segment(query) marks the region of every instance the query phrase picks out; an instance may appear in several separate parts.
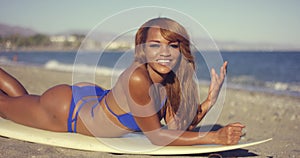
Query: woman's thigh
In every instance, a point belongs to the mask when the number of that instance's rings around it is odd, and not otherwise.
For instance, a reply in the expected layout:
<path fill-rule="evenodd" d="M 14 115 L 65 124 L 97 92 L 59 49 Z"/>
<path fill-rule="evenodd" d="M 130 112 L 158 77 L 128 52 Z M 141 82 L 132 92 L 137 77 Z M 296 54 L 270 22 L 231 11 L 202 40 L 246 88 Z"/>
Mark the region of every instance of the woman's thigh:
<path fill-rule="evenodd" d="M 67 125 L 66 125 L 68 113 L 70 105 L 71 97 L 71 88 L 66 85 L 60 85 L 49 89 L 44 93 L 40 96 L 36 95 L 25 95 L 18 97 L 14 97 L 8 96 L 2 93 L 0 99 L 0 109 L 1 115 L 8 119 L 23 125 L 29 126 L 42 129 L 54 131 L 67 131 Z"/>

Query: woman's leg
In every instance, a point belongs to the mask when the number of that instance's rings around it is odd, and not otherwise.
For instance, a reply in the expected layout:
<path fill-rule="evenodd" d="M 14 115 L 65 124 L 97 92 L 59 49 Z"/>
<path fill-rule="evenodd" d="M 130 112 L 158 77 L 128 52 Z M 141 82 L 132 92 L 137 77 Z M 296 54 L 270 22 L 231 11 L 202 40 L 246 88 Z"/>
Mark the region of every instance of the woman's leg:
<path fill-rule="evenodd" d="M 15 97 L 24 95 L 28 93 L 22 84 L 12 76 L 6 72 L 2 69 L 0 67 L 0 90 L 1 90 L 9 96 Z"/>
<path fill-rule="evenodd" d="M 0 111 L 1 115 L 8 119 L 13 121 L 24 125 L 42 129 L 54 131 L 59 131 L 63 132 L 67 131 L 67 122 L 70 104 L 72 93 L 70 86 L 66 85 L 60 85 L 49 89 L 45 93 L 40 96 L 32 95 L 27 95 L 27 94 L 17 97 L 12 97 L 0 92 Z"/>

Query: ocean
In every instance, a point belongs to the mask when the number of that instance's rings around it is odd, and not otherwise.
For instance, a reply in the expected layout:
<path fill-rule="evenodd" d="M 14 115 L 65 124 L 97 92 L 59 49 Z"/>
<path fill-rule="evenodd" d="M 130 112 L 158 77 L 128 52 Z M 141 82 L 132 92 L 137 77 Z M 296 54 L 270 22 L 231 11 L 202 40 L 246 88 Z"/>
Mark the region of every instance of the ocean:
<path fill-rule="evenodd" d="M 272 93 L 280 95 L 286 95 L 300 97 L 300 52 L 288 52 L 280 51 L 270 52 L 248 51 L 240 51 L 230 52 L 222 51 L 221 55 L 223 59 L 229 62 L 227 80 L 227 87 L 231 88 Z M 52 52 L 43 51 L 39 52 L 0 52 L 0 64 L 8 65 L 32 65 L 60 71 L 73 71 L 73 66 L 74 62 L 78 56 L 76 58 L 76 52 Z M 129 65 L 132 61 L 133 53 L 132 53 L 124 58 L 124 53 L 120 52 L 104 52 L 98 61 L 99 54 L 92 52 L 83 54 L 87 62 L 76 61 L 76 67 L 79 71 L 86 72 L 94 72 L 95 65 L 88 62 L 90 60 L 98 60 L 97 67 L 101 67 L 99 73 L 105 75 L 111 75 L 112 70 L 118 74 L 121 73 L 127 65 Z M 200 53 L 195 53 L 197 66 L 197 77 L 200 83 L 209 84 L 210 76 L 205 61 Z M 120 60 L 123 62 L 120 65 Z"/>

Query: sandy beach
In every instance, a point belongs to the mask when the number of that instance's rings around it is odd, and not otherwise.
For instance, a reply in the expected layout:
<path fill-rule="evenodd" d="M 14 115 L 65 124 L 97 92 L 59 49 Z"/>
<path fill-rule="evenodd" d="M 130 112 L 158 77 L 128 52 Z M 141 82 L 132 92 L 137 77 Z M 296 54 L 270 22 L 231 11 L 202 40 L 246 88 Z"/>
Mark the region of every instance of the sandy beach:
<path fill-rule="evenodd" d="M 253 92 L 226 88 L 225 104 L 216 124 L 224 126 L 229 123 L 236 122 L 240 122 L 246 125 L 246 134 L 241 141 L 248 142 L 270 138 L 274 139 L 269 142 L 251 147 L 218 153 L 225 157 L 300 157 L 300 139 L 299 135 L 300 127 L 300 98 L 259 92 Z M 8 138 L 0 137 L 0 157 L 29 157 L 33 158 L 38 157 L 46 158 L 51 157 L 135 157 L 151 157 L 153 156 L 135 155 L 123 155 L 107 153 L 82 151 L 63 148 L 25 142 Z M 17 78 L 31 94 L 41 94 L 50 87 L 59 84 L 72 84 L 72 74 L 68 72 L 64 72 L 48 70 L 42 68 L 27 66 L 9 66 L 0 64 L 2 68 Z M 110 77 L 96 77 L 96 83 L 108 88 L 110 87 Z M 202 154 L 200 155 L 184 155 L 184 157 L 208 157 L 210 154 Z M 200 89 L 204 98 L 208 87 L 204 86 Z M 158 156 L 161 157 L 171 157 L 169 156 Z M 176 157 L 183 157 L 181 156 L 173 156 Z"/>

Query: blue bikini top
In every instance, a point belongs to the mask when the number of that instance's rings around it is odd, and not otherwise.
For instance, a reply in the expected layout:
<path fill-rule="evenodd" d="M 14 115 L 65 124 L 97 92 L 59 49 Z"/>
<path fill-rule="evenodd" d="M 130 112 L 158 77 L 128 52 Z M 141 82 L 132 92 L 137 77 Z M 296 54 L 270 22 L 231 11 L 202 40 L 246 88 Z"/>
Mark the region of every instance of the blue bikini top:
<path fill-rule="evenodd" d="M 107 104 L 105 97 L 104 99 L 105 105 L 107 108 L 119 121 L 121 123 L 128 128 L 134 131 L 141 131 L 141 130 L 134 119 L 134 118 L 131 112 L 119 115 L 115 114 L 109 107 Z M 166 100 L 166 99 L 162 102 L 161 107 L 161 109 L 164 104 L 165 104 Z"/>

